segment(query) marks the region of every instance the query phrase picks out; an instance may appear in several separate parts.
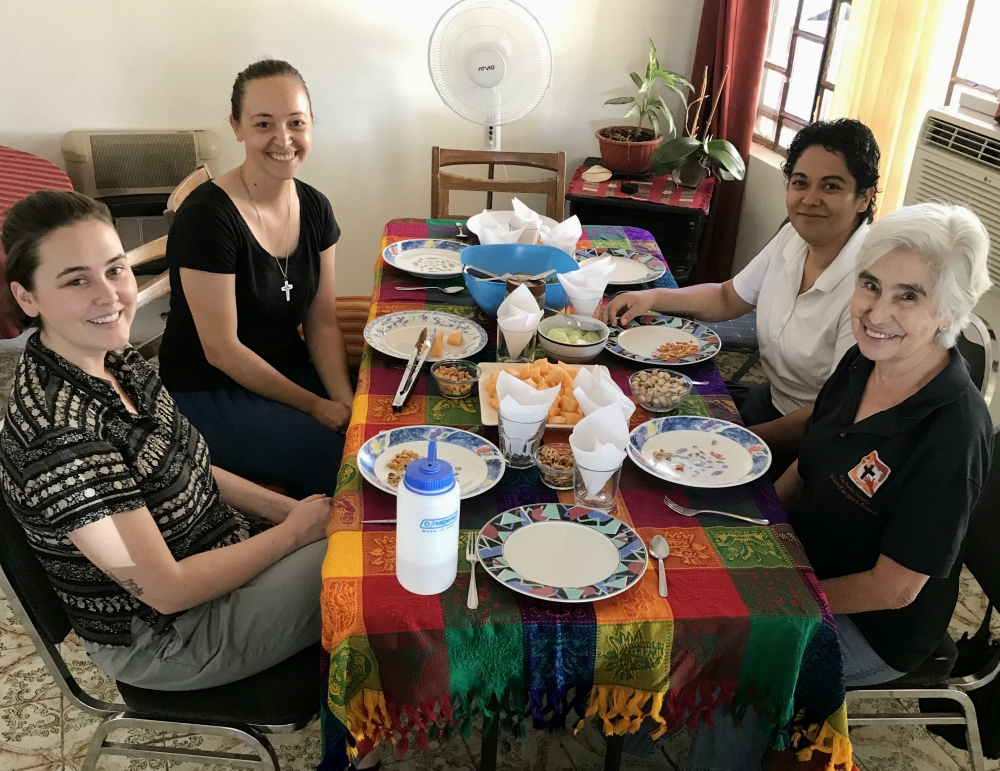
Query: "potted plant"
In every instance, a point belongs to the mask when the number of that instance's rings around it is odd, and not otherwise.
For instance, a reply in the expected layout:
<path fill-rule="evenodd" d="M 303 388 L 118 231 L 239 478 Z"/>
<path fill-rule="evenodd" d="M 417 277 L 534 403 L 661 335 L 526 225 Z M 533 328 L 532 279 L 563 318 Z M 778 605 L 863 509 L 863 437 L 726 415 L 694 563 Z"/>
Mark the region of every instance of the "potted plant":
<path fill-rule="evenodd" d="M 675 124 L 671 111 L 662 95 L 652 93 L 657 80 L 662 80 L 666 87 L 686 99 L 683 89 L 693 91 L 692 84 L 678 74 L 660 69 L 654 44 L 650 38 L 648 63 L 644 77 L 640 77 L 636 72 L 631 72 L 630 77 L 639 90 L 638 95 L 613 98 L 606 101 L 604 105 L 632 104 L 624 118 L 638 118 L 636 126 L 612 126 L 599 129 L 596 133 L 600 146 L 602 164 L 611 171 L 618 174 L 640 174 L 649 170 L 653 151 L 659 146 L 663 139 L 660 129 L 661 115 L 671 134 L 675 133 Z M 647 122 L 651 128 L 643 127 Z"/>
<path fill-rule="evenodd" d="M 687 135 L 675 138 L 665 143 L 652 156 L 652 168 L 656 175 L 670 173 L 677 186 L 696 188 L 714 168 L 723 180 L 744 179 L 746 170 L 745 163 L 736 148 L 726 139 L 713 139 L 708 132 L 728 76 L 728 66 L 724 72 L 717 95 L 713 94 L 713 107 L 704 127 L 703 136 L 699 137 L 700 126 L 698 120 L 706 94 L 708 71 L 706 66 L 699 97 L 688 108 L 696 107 L 693 117 L 686 127 Z"/>

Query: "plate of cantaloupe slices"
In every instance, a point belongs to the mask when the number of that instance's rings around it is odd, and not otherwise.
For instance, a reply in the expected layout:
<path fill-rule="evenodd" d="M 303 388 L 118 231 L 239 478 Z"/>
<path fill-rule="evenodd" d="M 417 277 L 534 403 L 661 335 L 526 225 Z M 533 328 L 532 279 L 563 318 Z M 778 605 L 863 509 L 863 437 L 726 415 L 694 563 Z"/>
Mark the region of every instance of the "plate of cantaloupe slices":
<path fill-rule="evenodd" d="M 561 362 L 554 364 L 545 359 L 529 364 L 480 363 L 482 375 L 478 385 L 482 425 L 498 425 L 498 402 L 496 384 L 501 371 L 505 371 L 540 390 L 560 385 L 561 389 L 548 414 L 547 428 L 571 428 L 583 418 L 583 413 L 573 394 L 573 381 L 581 368 L 592 370 L 597 365 L 569 365 Z"/>
<path fill-rule="evenodd" d="M 454 358 L 466 358 L 483 349 L 487 341 L 486 332 L 480 325 L 470 319 L 455 314 L 439 311 L 420 310 L 391 313 L 378 317 L 367 324 L 364 330 L 364 338 L 371 347 L 389 356 L 407 360 L 413 350 L 421 331 L 426 327 L 431 341 L 431 348 L 427 360 L 431 362 Z"/>

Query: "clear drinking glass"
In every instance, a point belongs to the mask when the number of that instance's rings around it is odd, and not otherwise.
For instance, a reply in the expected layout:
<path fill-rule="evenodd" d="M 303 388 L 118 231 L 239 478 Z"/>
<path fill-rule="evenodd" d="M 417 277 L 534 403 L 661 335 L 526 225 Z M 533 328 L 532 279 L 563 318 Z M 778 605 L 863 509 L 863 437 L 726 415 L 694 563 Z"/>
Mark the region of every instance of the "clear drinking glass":
<path fill-rule="evenodd" d="M 612 471 L 588 469 L 576 461 L 574 468 L 574 499 L 576 505 L 603 511 L 610 511 L 618 494 L 622 464 Z M 592 495 L 588 492 L 587 481 L 601 478 L 607 476 L 602 486 Z"/>
<path fill-rule="evenodd" d="M 547 415 L 536 421 L 526 422 L 512 419 L 504 416 L 501 411 L 498 417 L 500 448 L 502 454 L 508 466 L 515 469 L 526 469 L 534 466 L 534 455 L 540 446 L 544 432 Z"/>
<path fill-rule="evenodd" d="M 537 329 L 530 333 L 522 332 L 506 332 L 498 323 L 497 330 L 496 361 L 503 363 L 530 363 L 534 361 L 537 338 Z M 516 338 L 516 342 L 519 343 L 528 335 L 523 347 L 516 356 L 512 356 L 510 343 Z"/>

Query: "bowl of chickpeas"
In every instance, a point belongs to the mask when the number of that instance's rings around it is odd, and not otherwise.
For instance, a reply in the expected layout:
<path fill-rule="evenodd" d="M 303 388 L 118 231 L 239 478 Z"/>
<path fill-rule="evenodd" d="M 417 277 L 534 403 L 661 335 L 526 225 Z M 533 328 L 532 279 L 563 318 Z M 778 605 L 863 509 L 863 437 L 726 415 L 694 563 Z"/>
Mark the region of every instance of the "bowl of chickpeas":
<path fill-rule="evenodd" d="M 573 489 L 574 460 L 572 448 L 568 443 L 553 443 L 544 445 L 536 451 L 534 459 L 543 483 L 550 488 L 558 490 L 568 490 Z"/>
<path fill-rule="evenodd" d="M 664 369 L 655 368 L 641 370 L 632 374 L 628 380 L 632 393 L 639 405 L 651 412 L 669 412 L 678 408 L 691 392 L 693 385 L 691 380 L 684 375 Z"/>
<path fill-rule="evenodd" d="M 481 376 L 481 368 L 474 362 L 463 360 L 443 360 L 431 366 L 431 373 L 435 380 L 442 395 L 448 398 L 459 399 L 469 397 Z"/>

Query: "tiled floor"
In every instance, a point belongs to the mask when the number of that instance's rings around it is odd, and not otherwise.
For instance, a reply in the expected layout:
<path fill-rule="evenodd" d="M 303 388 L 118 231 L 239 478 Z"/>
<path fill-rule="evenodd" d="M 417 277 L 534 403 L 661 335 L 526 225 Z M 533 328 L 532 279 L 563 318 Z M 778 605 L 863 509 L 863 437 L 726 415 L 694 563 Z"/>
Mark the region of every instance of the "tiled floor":
<path fill-rule="evenodd" d="M 65 701 L 19 624 L 14 619 L 9 605 L 0 595 L 0 771 L 78 771 L 97 722 Z M 866 727 L 852 731 L 856 762 L 865 771 L 956 771 L 969 768 L 967 755 L 919 727 L 880 728 Z M 591 724 L 575 735 L 530 733 L 524 742 L 501 734 L 499 767 L 504 771 L 599 771 L 603 768 L 604 742 L 598 730 Z M 442 744 L 434 743 L 426 750 L 411 751 L 404 758 L 386 757 L 381 766 L 390 771 L 474 771 L 478 766 L 480 742 L 475 733 L 468 742 L 457 736 Z M 318 722 L 298 733 L 271 737 L 284 771 L 311 771 L 320 760 L 319 726 Z M 73 635 L 61 646 L 71 672 L 88 693 L 107 701 L 119 700 L 114 684 L 90 663 L 78 640 Z M 964 573 L 960 600 L 951 628 L 954 637 L 977 627 L 987 604 L 972 576 Z M 630 758 L 622 765 L 630 771 L 676 771 L 684 766 L 689 738 L 683 733 L 670 738 L 653 758 L 642 762 Z M 229 768 L 190 763 L 178 764 L 104 756 L 97 765 L 103 771 L 138 771 L 151 770 L 192 771 Z M 147 741 L 176 743 L 203 749 L 241 751 L 235 741 L 214 737 L 160 735 L 145 737 Z M 16 353 L 0 351 L 0 409 L 5 401 Z M 721 354 L 718 363 L 725 376 L 739 367 L 741 357 Z M 748 382 L 763 382 L 758 365 L 744 378 Z M 872 705 L 884 710 L 899 711 L 901 704 Z M 986 761 L 988 771 L 1000 771 L 999 761 Z"/>

